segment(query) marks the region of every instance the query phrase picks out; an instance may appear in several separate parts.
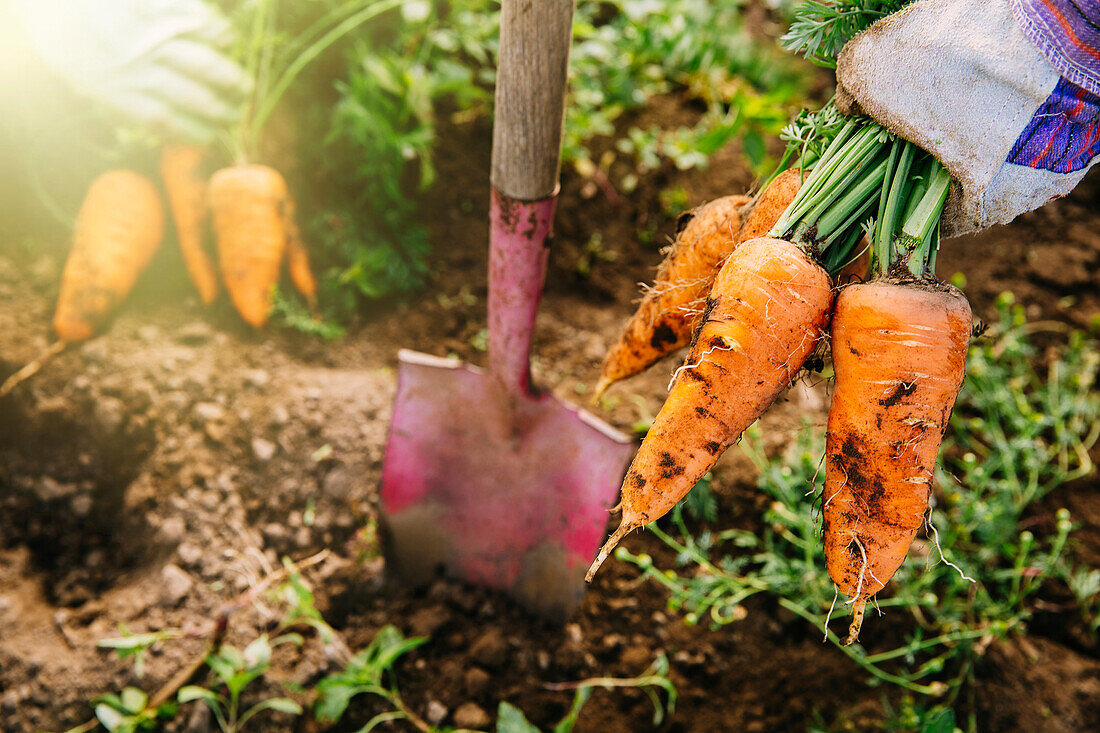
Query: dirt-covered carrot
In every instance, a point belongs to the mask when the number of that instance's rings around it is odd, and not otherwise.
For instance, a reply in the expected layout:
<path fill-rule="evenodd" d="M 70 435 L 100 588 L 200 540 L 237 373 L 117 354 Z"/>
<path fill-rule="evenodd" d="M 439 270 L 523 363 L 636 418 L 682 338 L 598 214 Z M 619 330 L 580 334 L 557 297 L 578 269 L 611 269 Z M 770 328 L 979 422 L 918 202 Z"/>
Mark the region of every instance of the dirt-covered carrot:
<path fill-rule="evenodd" d="M 309 263 L 308 253 L 302 240 L 296 217 L 296 207 L 292 197 L 288 197 L 286 209 L 287 254 L 287 267 L 293 285 L 306 300 L 311 310 L 317 311 L 317 296 L 318 286 Z"/>
<path fill-rule="evenodd" d="M 622 536 L 666 514 L 713 465 L 719 456 L 761 415 L 798 372 L 823 335 L 832 300 L 831 282 L 826 272 L 796 245 L 779 238 L 757 238 L 740 245 L 723 265 L 708 299 L 706 312 L 685 365 L 679 371 L 671 391 L 627 473 L 622 492 L 622 522 L 603 549 L 588 577 Z"/>
<path fill-rule="evenodd" d="M 688 344 L 699 314 L 719 264 L 731 251 L 742 221 L 742 209 L 751 201 L 747 196 L 731 195 L 711 201 L 696 208 L 681 219 L 681 228 L 636 311 L 606 355 L 593 400 L 597 399 L 612 383 L 641 372 L 663 357 Z"/>
<path fill-rule="evenodd" d="M 187 144 L 171 143 L 163 147 L 161 157 L 161 173 L 175 225 L 177 238 L 187 271 L 204 304 L 211 304 L 217 296 L 218 287 L 215 267 L 203 246 L 203 233 L 206 210 L 206 181 L 200 170 L 206 153 L 202 147 Z"/>
<path fill-rule="evenodd" d="M 790 383 L 823 337 L 833 299 L 832 281 L 820 261 L 845 261 L 861 234 L 860 217 L 877 199 L 887 164 L 886 141 L 876 130 L 857 130 L 854 122 L 828 150 L 768 236 L 750 240 L 737 247 L 722 266 L 707 302 L 706 311 L 685 364 L 676 373 L 670 394 L 639 449 L 622 485 L 622 523 L 603 546 L 588 573 L 589 580 L 618 541 L 629 532 L 659 518 L 675 505 Z"/>
<path fill-rule="evenodd" d="M 883 184 L 873 248 L 876 274 L 870 282 L 851 285 L 840 292 L 832 322 L 832 349 L 836 382 L 828 421 L 823 534 L 827 568 L 839 591 L 850 599 L 852 620 L 845 644 L 858 638 L 866 603 L 880 591 L 898 569 L 925 518 L 938 450 L 963 378 L 972 322 L 970 305 L 958 290 L 935 280 L 930 269 L 937 226 L 951 178 L 936 161 L 925 155 L 915 176 L 911 174 L 917 149 L 902 140 L 894 143 Z M 895 233 L 898 221 L 906 223 Z"/>
<path fill-rule="evenodd" d="M 269 167 L 260 165 L 239 165 L 217 171 L 209 181 L 208 199 L 213 218 L 219 264 L 226 289 L 235 307 L 246 322 L 255 327 L 263 326 L 269 315 L 287 241 L 286 213 L 288 196 L 286 184 L 281 174 Z"/>
<path fill-rule="evenodd" d="M 0 387 L 0 397 L 6 396 L 17 385 L 37 372 L 44 364 L 71 344 L 88 339 L 103 329 L 154 255 L 163 237 L 164 213 L 159 195 L 153 183 L 136 172 L 125 170 L 112 170 L 100 175 L 89 187 L 76 219 L 72 248 L 64 268 L 53 325 L 58 338 L 45 352 L 12 375 Z"/>
<path fill-rule="evenodd" d="M 89 338 L 100 330 L 132 288 L 138 276 L 150 262 L 163 237 L 164 213 L 160 197 L 153 183 L 136 172 L 125 170 L 112 170 L 100 175 L 90 186 L 77 217 L 72 250 L 65 265 L 53 325 L 61 341 L 74 342 Z"/>
<path fill-rule="evenodd" d="M 847 643 L 856 640 L 866 603 L 888 582 L 902 562 L 926 515 L 937 453 L 964 375 L 965 359 L 972 324 L 970 307 L 962 294 L 950 286 L 899 280 L 877 280 L 847 287 L 838 296 L 832 323 L 833 360 L 836 378 L 828 424 L 823 534 L 827 568 L 839 590 L 853 601 L 853 620 Z"/>
<path fill-rule="evenodd" d="M 729 196 L 709 202 L 693 211 L 658 271 L 657 277 L 616 343 L 611 348 L 605 358 L 593 400 L 597 399 L 612 383 L 641 372 L 663 357 L 689 344 L 705 306 L 705 302 L 721 264 L 739 243 L 764 235 L 775 223 L 797 193 L 802 177 L 801 171 L 789 170 L 778 176 L 753 200 L 743 196 Z"/>

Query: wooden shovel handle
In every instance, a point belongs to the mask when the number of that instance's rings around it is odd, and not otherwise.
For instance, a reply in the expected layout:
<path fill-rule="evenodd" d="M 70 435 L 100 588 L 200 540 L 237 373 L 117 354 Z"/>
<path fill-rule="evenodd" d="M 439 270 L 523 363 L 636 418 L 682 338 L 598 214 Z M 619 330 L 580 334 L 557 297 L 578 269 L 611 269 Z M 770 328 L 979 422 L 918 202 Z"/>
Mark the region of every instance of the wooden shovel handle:
<path fill-rule="evenodd" d="M 535 201 L 555 195 L 558 185 L 565 93 L 572 32 L 573 0 L 502 0 L 499 60 L 496 86 L 491 178 L 494 188 L 505 196 L 522 201 Z"/>

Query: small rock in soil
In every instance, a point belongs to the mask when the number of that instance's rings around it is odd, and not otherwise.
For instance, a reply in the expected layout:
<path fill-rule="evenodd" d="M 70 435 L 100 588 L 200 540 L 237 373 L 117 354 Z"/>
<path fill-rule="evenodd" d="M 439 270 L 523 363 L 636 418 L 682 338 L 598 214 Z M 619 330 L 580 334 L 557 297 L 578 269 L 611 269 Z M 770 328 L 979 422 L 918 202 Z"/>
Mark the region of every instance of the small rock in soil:
<path fill-rule="evenodd" d="M 72 512 L 76 516 L 82 517 L 87 516 L 90 512 L 94 503 L 92 497 L 87 494 L 80 494 L 73 497 L 70 504 Z"/>
<path fill-rule="evenodd" d="M 121 400 L 111 397 L 101 397 L 96 403 L 94 410 L 95 420 L 103 431 L 108 435 L 112 435 L 118 432 L 126 421 L 128 411 L 127 407 Z"/>
<path fill-rule="evenodd" d="M 198 321 L 183 326 L 177 331 L 176 340 L 182 343 L 190 345 L 198 345 L 207 341 L 213 333 L 211 328 L 206 322 Z"/>
<path fill-rule="evenodd" d="M 245 381 L 247 385 L 255 388 L 260 389 L 268 385 L 271 380 L 270 374 L 266 370 L 258 369 L 248 370 L 245 374 Z"/>
<path fill-rule="evenodd" d="M 356 476 L 348 466 L 337 466 L 326 475 L 323 481 L 322 487 L 325 494 L 337 500 L 345 500 L 351 497 L 356 483 Z"/>
<path fill-rule="evenodd" d="M 204 425 L 224 419 L 225 415 L 225 410 L 218 404 L 211 402 L 200 402 L 195 404 L 192 411 L 196 420 L 199 425 Z"/>
<path fill-rule="evenodd" d="M 621 661 L 623 665 L 628 670 L 636 670 L 640 672 L 648 666 L 652 660 L 653 656 L 653 652 L 647 647 L 643 646 L 631 646 L 624 650 L 621 656 Z"/>
<path fill-rule="evenodd" d="M 258 437 L 254 437 L 251 443 L 253 454 L 260 462 L 265 462 L 269 461 L 274 457 L 277 447 L 274 443 L 263 438 Z"/>
<path fill-rule="evenodd" d="M 44 476 L 35 484 L 34 493 L 38 499 L 45 502 L 51 501 L 63 498 L 70 495 L 76 491 L 76 484 L 66 483 L 61 483 L 48 476 Z"/>
<path fill-rule="evenodd" d="M 447 707 L 437 700 L 433 700 L 428 701 L 425 717 L 427 721 L 433 725 L 438 726 L 446 717 L 448 713 Z"/>
<path fill-rule="evenodd" d="M 202 558 L 202 549 L 195 543 L 185 542 L 180 544 L 176 551 L 179 558 L 185 565 L 194 565 Z"/>
<path fill-rule="evenodd" d="M 272 425 L 281 426 L 287 424 L 290 418 L 289 412 L 285 406 L 279 405 L 271 407 L 270 417 Z"/>
<path fill-rule="evenodd" d="M 507 661 L 508 649 L 507 641 L 498 629 L 490 628 L 483 633 L 472 645 L 470 651 L 470 657 L 483 666 L 494 668 L 502 666 Z"/>
<path fill-rule="evenodd" d="M 137 335 L 141 339 L 148 342 L 152 342 L 160 340 L 161 335 L 160 331 L 156 326 L 150 325 L 141 326 L 137 331 Z"/>
<path fill-rule="evenodd" d="M 490 681 L 490 675 L 484 670 L 476 666 L 470 668 L 465 675 L 465 687 L 467 696 L 474 698 L 481 697 L 488 689 Z"/>
<path fill-rule="evenodd" d="M 438 604 L 421 607 L 409 618 L 409 627 L 414 635 L 423 636 L 430 636 L 447 623 L 451 618 L 451 612 L 446 606 Z"/>
<path fill-rule="evenodd" d="M 171 605 L 176 605 L 189 593 L 193 585 L 191 577 L 183 570 L 175 564 L 168 564 L 161 570 L 162 589 L 161 594 L 164 601 Z"/>
<path fill-rule="evenodd" d="M 476 704 L 472 702 L 465 702 L 456 711 L 454 717 L 455 725 L 460 728 L 479 729 L 483 729 L 489 725 L 491 720 L 486 711 Z"/>
<path fill-rule="evenodd" d="M 181 517 L 176 516 L 167 518 L 161 525 L 160 532 L 166 541 L 174 543 L 178 543 L 183 537 L 186 531 L 186 523 Z"/>

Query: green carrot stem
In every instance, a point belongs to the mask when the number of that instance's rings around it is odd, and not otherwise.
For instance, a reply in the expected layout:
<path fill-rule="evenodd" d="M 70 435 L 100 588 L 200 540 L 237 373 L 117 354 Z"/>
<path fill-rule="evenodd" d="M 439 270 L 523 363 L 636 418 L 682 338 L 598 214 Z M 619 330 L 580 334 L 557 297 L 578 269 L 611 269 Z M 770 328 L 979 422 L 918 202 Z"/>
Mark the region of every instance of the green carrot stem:
<path fill-rule="evenodd" d="M 264 125 L 289 87 L 305 67 L 331 45 L 367 21 L 385 12 L 401 6 L 404 0 L 380 0 L 345 19 L 301 52 L 281 73 L 278 79 L 272 86 L 252 120 L 251 129 L 253 137 L 257 138 Z"/>
<path fill-rule="evenodd" d="M 784 237 L 796 224 L 813 226 L 818 218 L 845 190 L 868 164 L 867 157 L 883 144 L 878 139 L 881 128 L 874 124 L 865 123 L 863 128 L 846 140 L 842 140 L 839 136 L 830 146 L 790 205 L 770 232 L 770 236 Z"/>
<path fill-rule="evenodd" d="M 844 194 L 817 219 L 817 235 L 819 240 L 828 238 L 831 234 L 850 225 L 875 203 L 874 193 L 881 188 L 888 164 L 888 160 L 880 155 L 867 161 L 867 165 L 859 169 L 860 177 Z M 876 158 L 879 162 L 875 163 Z"/>
<path fill-rule="evenodd" d="M 849 189 L 863 181 L 870 171 L 874 170 L 881 157 L 877 153 L 882 144 L 871 135 L 860 144 L 853 148 L 849 156 L 840 161 L 832 177 L 826 181 L 822 192 L 813 208 L 803 217 L 803 221 L 813 224 L 819 224 L 819 221 L 827 212 L 831 215 L 845 214 L 847 210 L 838 212 L 834 206 L 835 201 L 842 200 Z M 868 195 L 872 192 L 866 189 L 863 193 Z M 881 185 L 881 177 L 876 184 Z"/>
<path fill-rule="evenodd" d="M 901 206 L 906 200 L 903 196 L 903 192 L 909 186 L 911 166 L 916 152 L 915 146 L 905 141 L 899 140 L 894 148 L 898 153 L 895 168 L 889 189 L 884 186 L 883 190 L 886 194 L 876 226 L 876 235 L 873 249 L 876 265 L 883 273 L 892 261 L 892 243 L 899 220 Z"/>
<path fill-rule="evenodd" d="M 927 268 L 933 232 L 940 219 L 946 199 L 951 179 L 950 175 L 938 160 L 933 159 L 929 175 L 928 188 L 911 214 L 906 220 L 901 232 L 895 240 L 895 247 L 903 257 L 907 257 L 907 265 L 910 272 L 917 277 L 923 276 Z"/>

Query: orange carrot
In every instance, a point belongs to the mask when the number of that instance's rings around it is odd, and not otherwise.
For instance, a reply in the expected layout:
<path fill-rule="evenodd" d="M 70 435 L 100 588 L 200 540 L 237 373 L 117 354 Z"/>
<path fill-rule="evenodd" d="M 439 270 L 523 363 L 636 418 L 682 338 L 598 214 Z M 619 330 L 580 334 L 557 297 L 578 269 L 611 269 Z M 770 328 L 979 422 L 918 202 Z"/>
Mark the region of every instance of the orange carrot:
<path fill-rule="evenodd" d="M 971 330 L 971 309 L 964 296 L 955 288 L 937 283 L 878 279 L 844 288 L 837 298 L 832 324 L 833 357 L 836 379 L 828 423 L 824 526 L 824 543 L 828 573 L 853 605 L 853 618 L 845 644 L 856 641 L 867 601 L 883 588 L 903 561 L 926 513 L 938 450 L 964 376 L 965 358 Z"/>
<path fill-rule="evenodd" d="M 203 229 L 206 212 L 206 182 L 199 171 L 206 152 L 202 147 L 184 144 L 168 144 L 161 150 L 161 173 L 176 228 L 177 238 L 186 268 L 204 304 L 210 305 L 216 297 L 218 288 L 216 272 L 210 258 L 203 248 Z"/>
<path fill-rule="evenodd" d="M 801 171 L 791 170 L 779 175 L 752 201 L 743 196 L 726 196 L 703 205 L 693 211 L 658 271 L 655 281 L 617 341 L 607 352 L 593 399 L 597 401 L 607 387 L 615 382 L 641 372 L 663 357 L 689 344 L 720 266 L 738 244 L 767 233 L 797 193 L 801 180 Z"/>
<path fill-rule="evenodd" d="M 288 196 L 286 184 L 282 176 L 272 168 L 259 165 L 240 165 L 220 170 L 213 175 L 209 184 L 208 198 L 213 217 L 219 262 L 225 286 L 235 307 L 246 322 L 255 327 L 263 327 L 271 310 L 274 288 L 278 281 L 280 265 L 287 243 L 286 211 Z"/>
<path fill-rule="evenodd" d="M 103 329 L 119 304 L 129 293 L 138 277 L 153 257 L 163 236 L 164 214 L 160 197 L 153 183 L 137 173 L 126 170 L 113 170 L 99 175 L 89 188 L 76 218 L 72 249 L 64 267 L 53 327 L 58 337 L 42 354 L 8 377 L 0 386 L 0 398 L 6 396 L 19 384 L 39 371 L 43 365 L 73 343 L 88 339 Z"/>
<path fill-rule="evenodd" d="M 162 239 L 164 226 L 163 206 L 154 184 L 143 176 L 129 170 L 113 170 L 100 175 L 90 186 L 77 217 L 73 247 L 63 271 L 58 303 L 53 324 L 61 341 L 74 342 L 89 338 L 101 329 L 151 260 Z"/>
<path fill-rule="evenodd" d="M 764 236 L 769 232 L 798 193 L 801 187 L 805 172 L 797 168 L 792 168 L 776 176 L 756 198 L 742 228 L 737 237 L 737 243 Z"/>
<path fill-rule="evenodd" d="M 683 216 L 677 225 L 682 227 L 657 272 L 655 279 L 617 341 L 607 352 L 593 399 L 597 400 L 612 383 L 641 372 L 663 357 L 689 344 L 701 303 L 712 285 L 715 270 L 732 249 L 735 237 L 741 226 L 741 209 L 751 200 L 743 196 L 727 196 L 704 204 Z"/>
<path fill-rule="evenodd" d="M 288 271 L 292 282 L 296 288 L 306 300 L 311 310 L 317 311 L 317 283 L 310 267 L 308 253 L 302 240 L 300 231 L 296 221 L 296 207 L 292 197 L 288 196 L 286 210 L 287 246 L 287 261 Z"/>
<path fill-rule="evenodd" d="M 622 536 L 666 514 L 714 464 L 720 455 L 757 419 L 794 377 L 823 336 L 832 300 L 831 282 L 826 272 L 799 247 L 783 239 L 764 237 L 745 242 L 730 255 L 718 274 L 686 364 L 678 370 L 670 393 L 628 470 L 622 489 L 622 522 L 598 554 L 587 576 L 589 580 Z"/>

